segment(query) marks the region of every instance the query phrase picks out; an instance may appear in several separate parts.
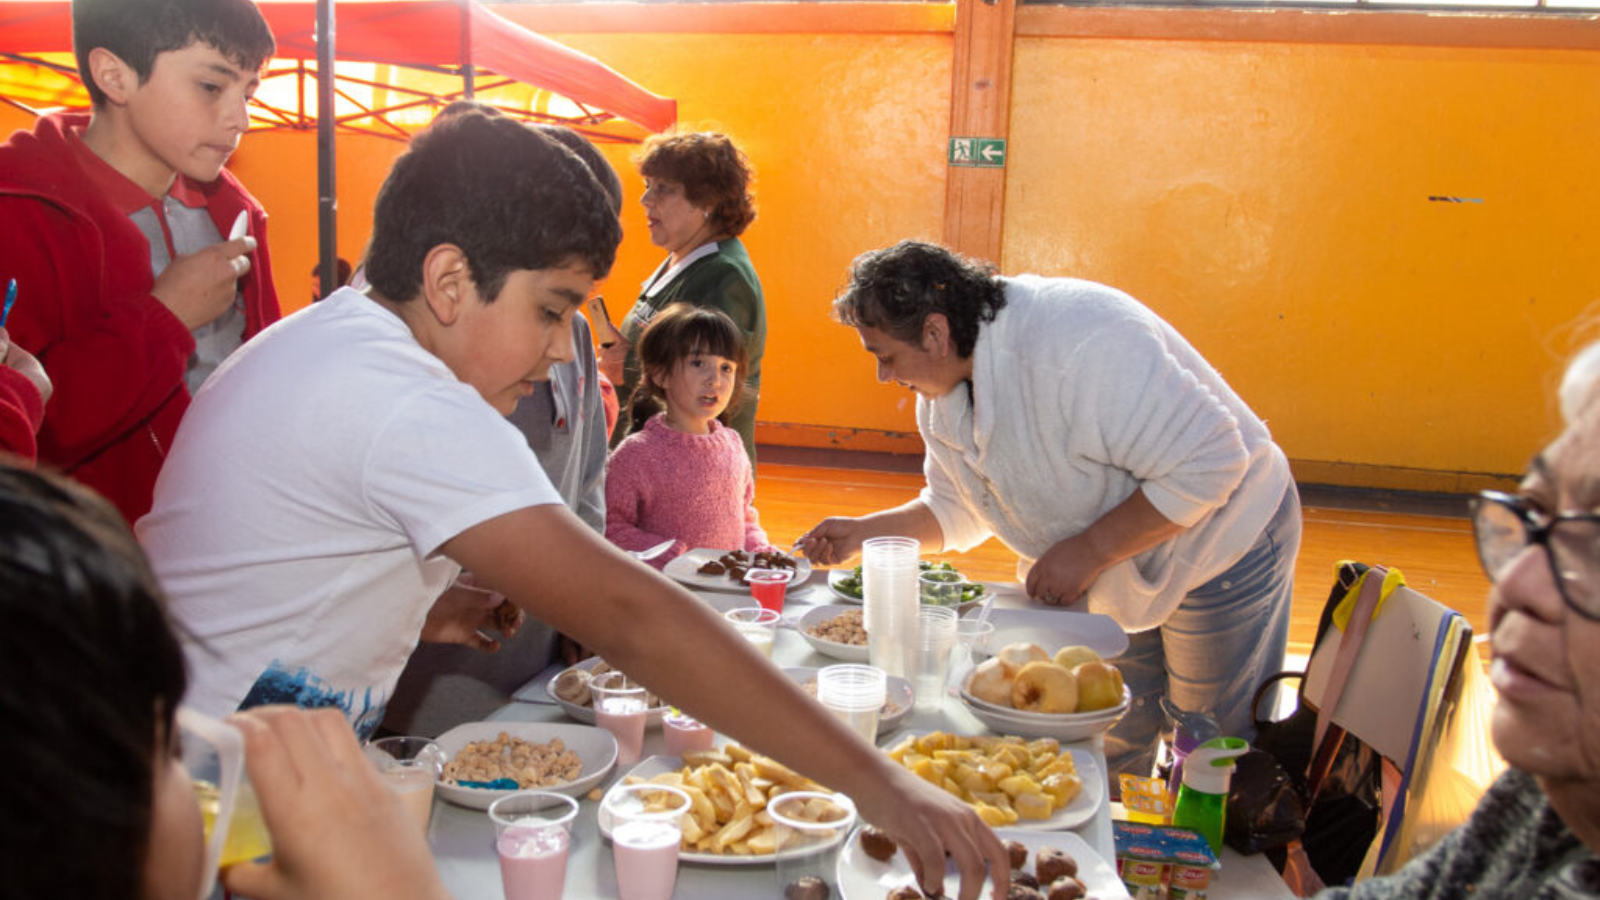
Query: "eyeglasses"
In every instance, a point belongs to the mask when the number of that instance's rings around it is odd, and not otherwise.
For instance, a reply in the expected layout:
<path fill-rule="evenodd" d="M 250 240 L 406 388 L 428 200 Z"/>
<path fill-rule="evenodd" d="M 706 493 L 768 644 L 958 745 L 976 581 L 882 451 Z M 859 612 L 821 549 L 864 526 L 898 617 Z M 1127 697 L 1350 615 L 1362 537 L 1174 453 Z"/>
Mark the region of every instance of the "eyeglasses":
<path fill-rule="evenodd" d="M 1565 603 L 1578 614 L 1590 620 L 1600 621 L 1600 514 L 1584 513 L 1551 516 L 1535 510 L 1522 498 L 1497 491 L 1483 491 L 1471 503 L 1476 549 L 1483 568 L 1491 581 L 1497 581 L 1507 565 L 1529 544 L 1542 545 L 1550 562 L 1554 580 Z"/>

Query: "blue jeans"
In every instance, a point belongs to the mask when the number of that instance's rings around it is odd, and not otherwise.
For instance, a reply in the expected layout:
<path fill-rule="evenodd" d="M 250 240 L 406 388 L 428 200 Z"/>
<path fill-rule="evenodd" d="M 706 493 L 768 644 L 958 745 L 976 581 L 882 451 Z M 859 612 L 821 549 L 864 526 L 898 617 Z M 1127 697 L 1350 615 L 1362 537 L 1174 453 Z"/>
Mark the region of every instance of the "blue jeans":
<path fill-rule="evenodd" d="M 1164 716 L 1158 701 L 1165 695 L 1182 710 L 1210 715 L 1224 734 L 1254 740 L 1250 703 L 1261 682 L 1283 668 L 1289 626 L 1294 569 L 1301 536 L 1301 517 L 1297 490 L 1290 484 L 1276 513 L 1244 556 L 1222 574 L 1191 591 L 1178 608 L 1160 627 L 1131 635 L 1128 649 L 1116 662 L 1133 697 L 1128 713 L 1105 736 L 1105 751 L 1114 791 L 1118 772 L 1149 776 Z"/>

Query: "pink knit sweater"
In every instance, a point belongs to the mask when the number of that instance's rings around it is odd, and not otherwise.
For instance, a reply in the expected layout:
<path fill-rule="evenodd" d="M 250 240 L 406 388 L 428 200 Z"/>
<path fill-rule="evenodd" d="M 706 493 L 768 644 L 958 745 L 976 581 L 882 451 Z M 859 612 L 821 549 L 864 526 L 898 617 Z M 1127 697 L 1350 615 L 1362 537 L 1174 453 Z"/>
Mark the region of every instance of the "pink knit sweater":
<path fill-rule="evenodd" d="M 675 542 L 671 550 L 650 562 L 657 567 L 693 548 L 772 550 L 755 511 L 753 474 L 739 434 L 713 420 L 709 435 L 692 435 L 670 428 L 659 413 L 617 447 L 608 461 L 606 477 L 606 538 L 626 550 L 646 550 L 671 537 Z"/>

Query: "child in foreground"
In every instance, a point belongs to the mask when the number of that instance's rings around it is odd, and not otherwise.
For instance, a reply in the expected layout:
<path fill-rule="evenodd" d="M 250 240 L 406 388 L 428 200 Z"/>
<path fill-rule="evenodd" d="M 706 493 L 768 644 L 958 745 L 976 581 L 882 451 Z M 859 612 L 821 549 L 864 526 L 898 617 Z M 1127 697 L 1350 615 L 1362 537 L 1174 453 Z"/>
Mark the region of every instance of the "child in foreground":
<path fill-rule="evenodd" d="M 212 873 L 203 870 L 202 818 L 193 786 L 177 756 L 174 715 L 187 687 L 183 659 L 153 575 L 124 523 L 106 502 L 80 486 L 0 460 L 0 734 L 5 734 L 9 777 L 0 780 L 0 840 L 6 862 L 4 896 L 13 900 L 194 900 Z M 376 896 L 424 900 L 446 898 L 425 844 L 335 711 L 308 712 L 280 707 L 241 714 L 231 720 L 245 735 L 247 767 L 275 846 L 271 863 L 234 865 L 221 875 L 228 889 L 261 900 L 360 900 Z"/>
<path fill-rule="evenodd" d="M 149 509 L 153 485 L 194 390 L 229 353 L 280 315 L 266 247 L 266 213 L 224 166 L 250 123 L 246 105 L 260 83 L 259 69 L 275 48 L 272 33 L 252 0 L 72 0 L 73 36 L 79 74 L 93 104 L 93 113 L 59 112 L 40 117 L 31 132 L 17 131 L 0 149 L 0 277 L 17 280 L 17 301 L 7 323 L 13 343 L 35 355 L 57 387 L 37 437 L 37 456 L 112 500 L 130 523 Z M 247 233 L 228 238 L 241 220 Z"/>
<path fill-rule="evenodd" d="M 756 552 L 774 550 L 761 526 L 753 503 L 755 488 L 752 469 L 739 434 L 726 425 L 727 418 L 737 407 L 747 359 L 743 334 L 726 314 L 714 308 L 677 304 L 660 313 L 641 336 L 638 352 L 644 376 L 636 393 L 635 412 L 648 405 L 665 407 L 613 451 L 606 474 L 606 537 L 624 550 L 645 550 L 671 538 L 673 547 L 650 562 L 658 568 L 693 547 Z"/>
<path fill-rule="evenodd" d="M 369 294 L 345 289 L 279 323 L 236 353 L 207 383 L 183 422 L 139 535 L 186 631 L 196 706 L 213 715 L 275 702 L 338 707 L 363 735 L 376 726 L 418 637 L 473 634 L 487 611 L 440 609 L 434 602 L 464 567 L 484 586 L 624 669 L 691 716 L 855 799 L 860 813 L 896 838 L 928 891 L 940 889 L 947 850 L 962 872 L 962 900 L 975 899 L 987 870 L 1003 890 L 1009 871 L 1006 851 L 971 808 L 896 765 L 827 712 L 695 597 L 606 542 L 568 511 L 519 432 L 503 417 L 559 363 L 572 358 L 572 318 L 613 263 L 622 230 L 601 185 L 573 152 L 509 118 L 467 113 L 424 130 L 396 162 L 379 192 L 367 262 Z"/>

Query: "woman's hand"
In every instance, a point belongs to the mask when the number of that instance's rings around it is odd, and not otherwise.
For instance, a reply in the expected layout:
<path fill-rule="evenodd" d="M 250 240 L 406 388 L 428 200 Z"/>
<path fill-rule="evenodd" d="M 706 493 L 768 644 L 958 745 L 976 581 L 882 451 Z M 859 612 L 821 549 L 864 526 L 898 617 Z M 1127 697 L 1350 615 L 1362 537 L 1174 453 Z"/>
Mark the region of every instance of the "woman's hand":
<path fill-rule="evenodd" d="M 819 523 L 796 540 L 794 547 L 816 565 L 833 566 L 844 564 L 859 554 L 863 541 L 873 535 L 862 519 L 843 517 L 830 517 Z"/>
<path fill-rule="evenodd" d="M 618 334 L 613 341 L 601 344 L 597 361 L 597 368 L 611 383 L 619 388 L 624 384 L 624 363 L 633 345 Z M 626 401 L 631 398 L 618 398 Z"/>
<path fill-rule="evenodd" d="M 362 752 L 348 722 L 337 709 L 308 711 L 289 707 L 261 707 L 228 718 L 244 734 L 248 772 L 273 842 L 273 855 L 268 863 L 239 863 L 221 872 L 221 880 L 230 893 L 264 900 L 364 900 L 375 896 L 394 900 L 446 900 L 449 896 L 439 879 L 422 832 Z"/>
<path fill-rule="evenodd" d="M 1150 502 L 1142 490 L 1136 490 L 1126 499 L 1104 514 L 1082 533 L 1059 541 L 1038 558 L 1026 579 L 1025 588 L 1029 597 L 1054 605 L 1070 604 L 1080 599 L 1100 574 L 1111 566 L 1181 534 L 1185 528 L 1168 519 Z"/>
<path fill-rule="evenodd" d="M 1052 545 L 1032 566 L 1025 583 L 1026 594 L 1031 598 L 1050 605 L 1069 605 L 1081 599 L 1093 582 L 1109 564 L 1099 558 L 1084 535 L 1080 534 Z"/>
<path fill-rule="evenodd" d="M 960 873 L 959 900 L 977 900 L 987 874 L 994 880 L 994 897 L 1005 897 L 1009 888 L 1010 858 L 1001 841 L 970 806 L 892 763 L 887 763 L 887 776 L 879 782 L 883 789 L 870 796 L 857 797 L 862 818 L 890 834 L 908 860 L 921 890 L 929 897 L 943 896 L 946 854 L 951 858 Z"/>

